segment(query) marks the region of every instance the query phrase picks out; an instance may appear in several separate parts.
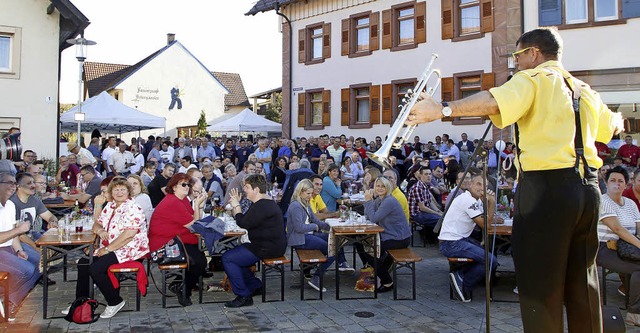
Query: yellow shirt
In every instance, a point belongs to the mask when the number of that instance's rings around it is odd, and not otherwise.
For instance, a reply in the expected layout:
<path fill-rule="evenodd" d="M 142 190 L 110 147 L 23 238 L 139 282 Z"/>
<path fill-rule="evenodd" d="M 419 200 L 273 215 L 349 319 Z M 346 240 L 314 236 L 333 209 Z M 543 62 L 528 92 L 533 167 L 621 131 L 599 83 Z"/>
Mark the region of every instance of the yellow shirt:
<path fill-rule="evenodd" d="M 401 205 L 404 212 L 407 218 L 407 221 L 410 221 L 410 215 L 408 202 L 406 197 L 402 191 L 397 187 L 392 191 L 392 196 L 397 199 L 397 200 Z"/>
<path fill-rule="evenodd" d="M 326 205 L 320 195 L 319 194 L 315 196 L 313 196 L 310 200 L 310 206 L 314 214 L 316 214 L 320 211 L 326 209 Z"/>
<path fill-rule="evenodd" d="M 559 169 L 573 167 L 575 163 L 574 138 L 575 132 L 575 121 L 570 90 L 565 85 L 563 77 L 570 78 L 569 74 L 558 61 L 548 61 L 535 68 L 518 72 L 507 82 L 501 86 L 490 89 L 490 92 L 496 100 L 500 110 L 500 114 L 489 116 L 495 126 L 503 128 L 517 122 L 520 134 L 518 144 L 520 161 L 524 171 Z M 599 95 L 586 84 L 582 83 L 580 106 L 581 126 L 583 134 L 584 153 L 589 167 L 598 168 L 602 167 L 602 161 L 597 155 L 595 141 L 608 142 L 612 137 L 616 122 L 621 120 L 621 114 L 613 113 L 601 100 Z M 569 79 L 569 84 L 573 85 L 573 81 Z M 520 163 L 516 162 L 516 166 L 520 167 Z"/>

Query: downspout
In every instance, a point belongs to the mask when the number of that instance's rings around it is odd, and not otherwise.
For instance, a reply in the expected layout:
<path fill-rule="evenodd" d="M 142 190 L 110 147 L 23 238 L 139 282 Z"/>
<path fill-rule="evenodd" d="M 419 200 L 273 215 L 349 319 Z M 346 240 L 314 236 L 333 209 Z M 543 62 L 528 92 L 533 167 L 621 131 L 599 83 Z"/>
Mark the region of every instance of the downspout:
<path fill-rule="evenodd" d="M 291 138 L 292 132 L 291 134 L 292 122 L 293 99 L 292 92 L 292 73 L 293 61 L 292 63 L 293 58 L 292 54 L 293 54 L 292 48 L 293 42 L 293 38 L 292 27 L 290 19 L 284 14 L 279 11 L 280 7 L 278 1 L 276 1 L 275 8 L 275 13 L 285 19 L 288 25 L 289 29 L 289 63 L 288 84 L 289 88 L 287 93 L 289 94 L 289 124 L 288 133 L 283 133 L 287 138 Z"/>

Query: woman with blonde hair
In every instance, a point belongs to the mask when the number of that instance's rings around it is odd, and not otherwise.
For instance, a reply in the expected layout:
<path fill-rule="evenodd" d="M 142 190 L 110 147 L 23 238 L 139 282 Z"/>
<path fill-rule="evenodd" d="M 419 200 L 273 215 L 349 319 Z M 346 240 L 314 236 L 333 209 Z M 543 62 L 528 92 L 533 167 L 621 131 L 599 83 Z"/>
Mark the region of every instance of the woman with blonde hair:
<path fill-rule="evenodd" d="M 148 227 L 153 211 L 153 207 L 149 196 L 148 191 L 141 177 L 135 174 L 132 174 L 127 177 L 127 180 L 131 186 L 132 191 L 131 196 L 135 201 L 142 209 L 146 218 L 147 224 Z"/>
<path fill-rule="evenodd" d="M 309 204 L 309 202 L 313 195 L 314 186 L 310 180 L 304 179 L 299 182 L 294 190 L 287 213 L 287 239 L 288 245 L 294 248 L 301 249 L 320 250 L 324 255 L 328 255 L 328 234 L 320 231 L 331 229 L 328 224 L 318 219 L 314 214 Z M 334 257 L 328 257 L 328 260 L 316 270 L 312 278 L 307 282 L 311 287 L 319 291 L 320 289 L 320 276 L 330 267 L 334 260 Z M 326 288 L 323 288 L 322 292 L 326 292 Z"/>

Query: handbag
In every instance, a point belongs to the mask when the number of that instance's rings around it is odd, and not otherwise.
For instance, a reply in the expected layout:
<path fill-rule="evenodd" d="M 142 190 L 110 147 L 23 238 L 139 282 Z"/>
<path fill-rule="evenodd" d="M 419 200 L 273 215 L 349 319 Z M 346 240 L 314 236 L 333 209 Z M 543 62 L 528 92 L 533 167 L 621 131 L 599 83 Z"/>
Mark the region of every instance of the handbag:
<path fill-rule="evenodd" d="M 168 265 L 185 264 L 189 265 L 189 258 L 185 248 L 184 244 L 178 235 L 176 235 L 165 244 L 155 251 L 151 252 L 151 258 L 153 262 L 159 265 Z"/>
<path fill-rule="evenodd" d="M 640 249 L 634 245 L 620 238 L 617 242 L 617 253 L 620 259 L 628 261 L 640 261 Z"/>
<path fill-rule="evenodd" d="M 95 314 L 97 307 L 104 304 L 98 302 L 97 300 L 86 297 L 78 297 L 70 306 L 68 314 L 63 318 L 68 321 L 79 324 L 88 324 L 96 322 L 99 318 L 99 315 Z"/>
<path fill-rule="evenodd" d="M 369 292 L 373 292 L 375 287 L 375 282 L 373 278 L 374 274 L 374 268 L 370 266 L 366 266 L 360 270 L 360 274 L 358 279 L 356 283 L 355 290 Z"/>

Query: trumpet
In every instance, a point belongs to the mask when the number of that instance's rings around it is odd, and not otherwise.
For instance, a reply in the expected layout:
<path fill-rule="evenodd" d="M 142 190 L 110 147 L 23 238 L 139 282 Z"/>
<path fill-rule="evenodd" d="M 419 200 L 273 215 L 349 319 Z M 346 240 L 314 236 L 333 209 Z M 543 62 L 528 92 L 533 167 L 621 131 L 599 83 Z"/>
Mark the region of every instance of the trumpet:
<path fill-rule="evenodd" d="M 390 150 L 394 148 L 400 149 L 406 141 L 408 141 L 412 133 L 418 125 L 404 126 L 412 108 L 420 99 L 420 95 L 423 91 L 432 96 L 440 85 L 441 81 L 441 72 L 437 69 L 431 69 L 432 65 L 439 56 L 434 53 L 428 65 L 423 72 L 414 89 L 409 89 L 402 100 L 403 104 L 400 106 L 401 110 L 398 115 L 387 136 L 387 139 L 377 151 L 373 153 L 367 153 L 369 158 L 386 168 L 392 168 L 389 158 Z M 430 82 L 433 85 L 429 86 Z"/>

